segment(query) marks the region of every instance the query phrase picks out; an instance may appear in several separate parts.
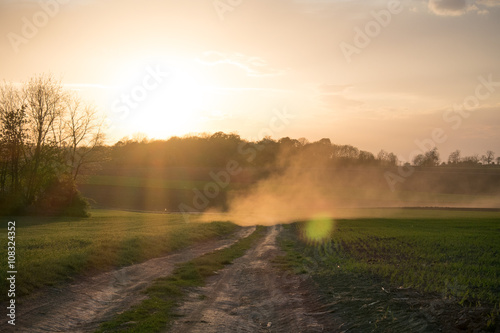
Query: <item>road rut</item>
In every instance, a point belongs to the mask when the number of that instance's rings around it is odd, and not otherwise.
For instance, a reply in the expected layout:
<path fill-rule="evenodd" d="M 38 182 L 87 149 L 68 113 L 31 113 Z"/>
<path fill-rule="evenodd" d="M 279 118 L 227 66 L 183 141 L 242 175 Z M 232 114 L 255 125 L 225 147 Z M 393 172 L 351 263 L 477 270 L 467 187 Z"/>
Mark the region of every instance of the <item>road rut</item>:
<path fill-rule="evenodd" d="M 300 277 L 284 272 L 273 266 L 272 259 L 283 253 L 277 248 L 276 237 L 281 230 L 280 226 L 269 227 L 266 237 L 255 247 L 251 249 L 243 256 L 235 260 L 232 265 L 226 267 L 215 276 L 210 278 L 206 286 L 192 291 L 187 300 L 178 310 L 179 317 L 167 331 L 175 333 L 200 332 L 206 333 L 216 332 L 334 332 L 336 325 L 331 319 L 331 314 L 322 311 L 321 305 L 315 301 L 314 296 L 307 292 Z"/>
<path fill-rule="evenodd" d="M 154 279 L 171 274 L 177 263 L 185 262 L 209 252 L 230 246 L 240 239 L 248 236 L 254 231 L 256 227 L 247 227 L 242 229 L 228 239 L 216 240 L 197 245 L 173 254 L 164 257 L 152 259 L 145 262 L 95 276 L 58 288 L 48 288 L 28 298 L 24 299 L 18 309 L 15 332 L 28 332 L 32 333 L 45 332 L 92 332 L 97 329 L 100 323 L 111 318 L 115 314 L 125 310 L 144 299 L 145 295 L 141 293 Z M 0 331 L 9 331 L 12 327 L 6 324 L 0 325 Z"/>

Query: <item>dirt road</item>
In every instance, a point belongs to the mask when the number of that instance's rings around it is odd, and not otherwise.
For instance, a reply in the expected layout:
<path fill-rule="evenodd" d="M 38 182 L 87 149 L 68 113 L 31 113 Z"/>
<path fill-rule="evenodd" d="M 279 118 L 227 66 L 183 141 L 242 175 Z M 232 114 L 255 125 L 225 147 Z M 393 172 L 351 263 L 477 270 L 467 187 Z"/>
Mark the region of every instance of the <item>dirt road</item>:
<path fill-rule="evenodd" d="M 285 273 L 274 267 L 271 260 L 281 253 L 276 244 L 276 237 L 280 230 L 280 226 L 270 227 L 265 239 L 243 256 L 235 260 L 233 264 L 220 271 L 218 275 L 210 278 L 206 286 L 195 290 L 190 294 L 189 298 L 180 308 L 178 312 L 181 316 L 168 331 L 177 333 L 198 332 L 335 332 L 336 325 L 332 322 L 328 313 L 308 294 L 299 277 Z"/>
<path fill-rule="evenodd" d="M 205 287 L 191 290 L 186 300 L 178 310 L 179 318 L 168 331 L 175 332 L 334 332 L 337 325 L 332 322 L 331 314 L 322 307 L 307 290 L 303 281 L 297 276 L 280 270 L 273 266 L 272 259 L 281 253 L 276 244 L 276 237 L 280 231 L 280 226 L 269 227 L 265 238 L 243 256 L 237 259 L 216 275 L 209 279 Z M 208 252 L 229 246 L 239 239 L 252 233 L 256 228 L 250 227 L 242 230 L 229 239 L 216 241 L 198 245 L 174 254 L 85 279 L 61 288 L 48 288 L 24 301 L 19 307 L 18 318 L 15 332 L 93 332 L 103 322 L 143 300 L 145 296 L 141 293 L 154 279 L 171 274 L 176 263 L 185 262 Z M 11 327 L 0 326 L 0 331 L 8 332 Z"/>
<path fill-rule="evenodd" d="M 29 298 L 23 300 L 23 304 L 19 306 L 15 330 L 3 323 L 0 326 L 0 331 L 28 332 L 32 333 L 43 332 L 92 332 L 98 327 L 100 322 L 110 318 L 115 314 L 142 300 L 145 296 L 140 292 L 155 279 L 169 274 L 173 271 L 175 264 L 187 261 L 211 251 L 229 246 L 241 238 L 249 235 L 254 231 L 255 227 L 244 228 L 228 239 L 213 241 L 198 245 L 168 256 L 158 258 L 82 280 L 61 288 L 48 288 Z"/>

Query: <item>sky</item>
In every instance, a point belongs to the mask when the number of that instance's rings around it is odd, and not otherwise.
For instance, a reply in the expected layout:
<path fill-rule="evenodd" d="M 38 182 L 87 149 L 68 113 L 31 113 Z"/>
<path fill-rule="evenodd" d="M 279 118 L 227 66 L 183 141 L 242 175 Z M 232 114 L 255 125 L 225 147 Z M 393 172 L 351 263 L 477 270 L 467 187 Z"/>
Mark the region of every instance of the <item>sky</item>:
<path fill-rule="evenodd" d="M 249 140 L 258 140 L 268 135 L 275 139 L 283 137 L 306 138 L 311 142 L 328 137 L 335 144 L 350 144 L 375 154 L 382 149 L 396 153 L 402 161 L 408 160 L 417 153 L 437 146 L 444 161 L 452 150 L 460 149 L 463 155 L 480 154 L 492 149 L 500 157 L 500 0 L 358 0 L 135 0 L 0 0 L 0 80 L 17 83 L 25 82 L 35 75 L 51 73 L 69 90 L 74 90 L 108 117 L 109 144 L 140 131 L 151 138 L 165 138 L 193 133 L 234 132 Z"/>

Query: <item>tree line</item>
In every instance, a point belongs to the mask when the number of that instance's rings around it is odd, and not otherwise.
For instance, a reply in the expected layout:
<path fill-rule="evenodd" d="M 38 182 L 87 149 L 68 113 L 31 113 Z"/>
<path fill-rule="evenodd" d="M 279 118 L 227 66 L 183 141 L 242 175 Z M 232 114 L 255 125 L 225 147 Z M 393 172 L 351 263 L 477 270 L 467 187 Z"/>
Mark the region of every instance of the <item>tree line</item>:
<path fill-rule="evenodd" d="M 64 89 L 61 83 L 49 75 L 39 75 L 22 84 L 4 83 L 0 87 L 0 208 L 3 214 L 19 214 L 23 213 L 81 215 L 87 214 L 88 203 L 77 191 L 75 181 L 80 173 L 93 163 L 103 159 L 98 154 L 102 147 L 104 138 L 103 124 L 95 108 L 91 105 L 85 103 L 75 94 Z"/>
<path fill-rule="evenodd" d="M 61 83 L 49 75 L 39 75 L 22 84 L 6 83 L 0 86 L 0 211 L 5 214 L 17 213 L 86 215 L 89 205 L 76 188 L 79 177 L 92 173 L 98 166 L 124 176 L 131 176 L 131 170 L 141 170 L 177 168 L 181 170 L 192 168 L 203 169 L 224 168 L 229 161 L 234 161 L 241 167 L 251 171 L 250 181 L 255 181 L 291 168 L 351 168 L 362 169 L 366 167 L 381 168 L 395 168 L 403 164 L 394 153 L 382 150 L 376 154 L 348 145 L 334 144 L 327 137 L 311 143 L 305 138 L 296 139 L 285 137 L 275 140 L 269 137 L 254 141 L 245 140 L 237 134 L 218 132 L 211 134 L 187 135 L 183 137 L 172 137 L 167 140 L 149 140 L 143 135 L 136 135 L 132 138 L 126 137 L 112 145 L 105 145 L 105 126 L 95 107 L 81 100 L 78 95 L 64 89 Z M 447 162 L 441 161 L 438 149 L 434 148 L 413 157 L 411 165 L 419 167 L 457 166 L 476 167 L 500 162 L 493 151 L 488 150 L 485 155 L 462 156 L 459 149 L 449 155 Z"/>
<path fill-rule="evenodd" d="M 248 141 L 241 138 L 238 134 L 218 132 L 213 134 L 188 135 L 183 137 L 172 137 L 167 140 L 149 140 L 143 136 L 137 136 L 133 138 L 124 138 L 109 148 L 110 160 L 106 163 L 109 167 L 116 168 L 154 167 L 184 167 L 223 168 L 229 160 L 234 160 L 243 168 L 258 168 L 272 171 L 288 166 L 297 160 L 308 161 L 315 166 L 396 166 L 398 161 L 396 155 L 382 150 L 376 155 L 370 152 L 359 149 L 351 145 L 340 145 L 331 143 L 330 139 L 325 138 L 315 142 L 309 142 L 306 138 L 294 139 L 286 137 L 276 140 L 266 137 L 258 141 Z"/>
<path fill-rule="evenodd" d="M 213 168 L 222 167 L 230 160 L 235 160 L 243 167 L 275 170 L 293 163 L 298 160 L 304 165 L 304 161 L 309 161 L 311 165 L 330 167 L 356 166 L 393 167 L 405 164 L 420 167 L 452 166 L 479 167 L 485 165 L 500 164 L 500 157 L 495 159 L 495 153 L 489 149 L 482 157 L 477 154 L 462 157 L 461 151 L 457 150 L 451 153 L 446 162 L 441 160 L 439 151 L 437 147 L 417 155 L 412 159 L 411 163 L 401 161 L 394 153 L 381 150 L 376 155 L 370 152 L 359 149 L 351 145 L 341 145 L 332 143 L 330 139 L 324 138 L 315 142 L 309 142 L 306 138 L 294 139 L 286 137 L 276 140 L 266 137 L 258 141 L 248 141 L 233 133 L 228 134 L 221 132 L 212 134 L 189 135 L 182 137 L 172 137 L 167 140 L 148 140 L 146 136 L 138 134 L 131 138 L 125 137 L 112 146 L 108 147 L 110 159 L 107 164 L 115 168 L 154 167 L 198 167 Z"/>
<path fill-rule="evenodd" d="M 434 148 L 424 153 L 419 154 L 414 157 L 412 161 L 412 165 L 420 167 L 432 167 L 440 165 L 445 166 L 474 167 L 485 165 L 491 165 L 495 164 L 495 154 L 492 150 L 487 150 L 485 155 L 479 156 L 477 153 L 469 156 L 462 156 L 461 152 L 460 150 L 456 150 L 451 153 L 448 158 L 447 163 L 440 160 L 440 155 L 436 146 Z M 500 157 L 496 157 L 496 163 L 500 166 Z"/>

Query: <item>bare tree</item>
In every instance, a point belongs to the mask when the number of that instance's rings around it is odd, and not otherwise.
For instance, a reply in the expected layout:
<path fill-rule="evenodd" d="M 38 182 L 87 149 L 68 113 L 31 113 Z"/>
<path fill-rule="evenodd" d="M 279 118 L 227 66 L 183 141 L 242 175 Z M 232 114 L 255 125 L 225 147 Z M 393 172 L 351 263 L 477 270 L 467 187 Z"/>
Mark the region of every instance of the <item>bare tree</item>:
<path fill-rule="evenodd" d="M 26 191 L 26 197 L 29 203 L 34 201 L 37 193 L 40 188 L 57 166 L 57 161 L 55 161 L 57 153 L 54 149 L 57 139 L 54 135 L 54 126 L 61 117 L 64 109 L 64 93 L 61 84 L 49 75 L 41 75 L 33 78 L 24 86 L 23 94 L 27 109 L 27 118 L 29 125 L 29 134 L 32 144 L 30 151 L 31 155 L 31 166 L 27 182 Z"/>
<path fill-rule="evenodd" d="M 23 164 L 23 151 L 26 138 L 26 111 L 18 91 L 13 85 L 5 83 L 0 87 L 0 191 L 5 192 L 10 192 L 16 199 L 20 193 L 21 182 L 20 171 Z M 10 185 L 7 184 L 8 178 Z"/>
<path fill-rule="evenodd" d="M 488 164 L 488 165 L 494 162 L 495 158 L 495 153 L 493 151 L 489 150 L 486 153 L 486 155 L 483 155 L 481 159 L 483 163 Z"/>
<path fill-rule="evenodd" d="M 448 164 L 459 164 L 461 161 L 461 154 L 460 150 L 457 150 L 453 152 L 449 155 L 448 162 Z"/>
<path fill-rule="evenodd" d="M 62 85 L 50 75 L 38 75 L 19 87 L 14 85 L 4 84 L 0 86 L 0 189 L 2 195 L 0 204 L 9 209 L 26 209 L 30 211 L 55 211 L 69 207 L 77 214 L 85 213 L 86 202 L 79 194 L 75 186 L 75 180 L 84 166 L 96 161 L 97 152 L 103 143 L 103 122 L 94 107 L 85 104 L 76 96 L 64 91 Z"/>
<path fill-rule="evenodd" d="M 389 153 L 382 149 L 377 155 L 377 159 L 381 164 L 391 166 L 395 166 L 398 164 L 398 160 L 397 156 L 393 153 Z"/>
<path fill-rule="evenodd" d="M 67 111 L 67 116 L 64 122 L 64 127 L 66 131 L 65 143 L 69 152 L 69 162 L 72 172 L 72 177 L 75 182 L 83 167 L 100 161 L 97 152 L 99 148 L 104 142 L 104 119 L 100 117 L 94 106 L 84 104 L 78 96 L 74 95 L 68 95 L 65 102 Z"/>

